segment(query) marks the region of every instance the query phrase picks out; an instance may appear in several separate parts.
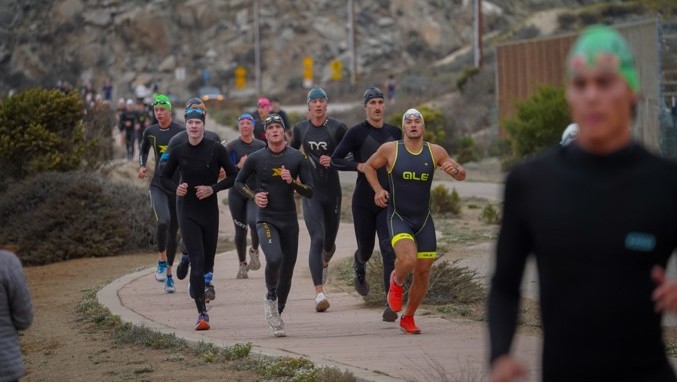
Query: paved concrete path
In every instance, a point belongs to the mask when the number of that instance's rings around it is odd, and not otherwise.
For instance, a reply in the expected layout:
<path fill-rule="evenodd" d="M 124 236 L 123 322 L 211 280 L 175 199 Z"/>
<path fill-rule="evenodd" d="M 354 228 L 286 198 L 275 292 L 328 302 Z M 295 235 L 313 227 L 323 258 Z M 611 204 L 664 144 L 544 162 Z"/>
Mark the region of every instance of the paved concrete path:
<path fill-rule="evenodd" d="M 344 292 L 332 286 L 336 283 L 332 265 L 327 290 L 331 308 L 323 314 L 314 311 L 314 290 L 308 267 L 308 253 L 309 241 L 305 225 L 301 220 L 299 253 L 291 293 L 283 316 L 288 337 L 275 339 L 266 325 L 263 312 L 264 286 L 263 271 L 265 263 L 259 271 L 250 271 L 248 280 L 235 279 L 238 261 L 234 251 L 218 254 L 216 259 L 215 274 L 216 300 L 209 304 L 211 331 L 197 333 L 192 329 L 196 318 L 196 309 L 187 292 L 187 280 L 177 281 L 177 293 L 165 294 L 160 283 L 156 282 L 151 268 L 122 277 L 99 291 L 99 301 L 124 320 L 195 341 L 202 340 L 225 346 L 240 342 L 252 342 L 254 351 L 269 355 L 283 355 L 304 356 L 320 364 L 336 366 L 353 372 L 359 379 L 380 381 L 391 380 L 424 381 L 479 380 L 485 378 L 487 346 L 486 323 L 460 320 L 449 321 L 433 314 L 417 316 L 417 323 L 424 332 L 420 335 L 405 335 L 399 331 L 398 323 L 386 323 L 381 320 L 381 310 L 366 307 L 355 291 Z M 538 336 L 519 336 L 516 347 L 517 353 L 529 365 L 531 381 L 540 377 L 537 366 L 540 344 Z M 341 224 L 335 260 L 351 256 L 356 248 L 352 224 Z M 221 235 L 232 236 L 232 223 L 227 207 L 221 206 Z"/>

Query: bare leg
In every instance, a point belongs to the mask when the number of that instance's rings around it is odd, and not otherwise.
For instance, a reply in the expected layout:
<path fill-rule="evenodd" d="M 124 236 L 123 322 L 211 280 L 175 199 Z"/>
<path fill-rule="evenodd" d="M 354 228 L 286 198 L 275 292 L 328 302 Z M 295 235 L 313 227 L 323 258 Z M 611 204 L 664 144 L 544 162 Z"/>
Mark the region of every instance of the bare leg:
<path fill-rule="evenodd" d="M 413 315 L 420 304 L 423 300 L 427 292 L 431 267 L 435 259 L 418 259 L 415 265 L 413 282 L 409 292 L 408 300 L 405 315 Z"/>

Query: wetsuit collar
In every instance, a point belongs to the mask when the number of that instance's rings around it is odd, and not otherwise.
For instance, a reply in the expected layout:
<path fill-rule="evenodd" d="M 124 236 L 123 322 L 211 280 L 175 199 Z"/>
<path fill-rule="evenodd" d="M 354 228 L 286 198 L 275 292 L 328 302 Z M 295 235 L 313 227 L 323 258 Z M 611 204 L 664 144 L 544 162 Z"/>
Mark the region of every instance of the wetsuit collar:
<path fill-rule="evenodd" d="M 579 146 L 575 142 L 568 146 L 560 149 L 564 152 L 566 157 L 572 160 L 575 164 L 586 167 L 591 166 L 598 168 L 611 169 L 627 166 L 639 159 L 644 151 L 640 145 L 632 140 L 628 145 L 611 153 L 602 155 L 592 153 Z"/>
<path fill-rule="evenodd" d="M 287 149 L 288 146 L 285 144 L 282 150 L 277 152 L 272 150 L 269 145 L 267 148 L 267 149 L 271 154 L 276 155 L 280 155 L 284 153 Z"/>
<path fill-rule="evenodd" d="M 321 124 L 317 125 L 314 123 L 312 118 L 309 120 L 312 126 L 315 127 L 321 127 L 326 126 L 328 121 L 328 116 L 327 118 L 325 115 L 324 120 Z"/>

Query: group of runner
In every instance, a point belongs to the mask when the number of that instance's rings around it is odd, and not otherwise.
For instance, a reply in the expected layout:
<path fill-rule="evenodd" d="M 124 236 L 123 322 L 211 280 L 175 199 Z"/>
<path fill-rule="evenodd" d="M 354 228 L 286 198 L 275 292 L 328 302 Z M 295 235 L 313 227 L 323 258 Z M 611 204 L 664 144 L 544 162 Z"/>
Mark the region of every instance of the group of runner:
<path fill-rule="evenodd" d="M 153 149 L 156 159 L 155 170 L 149 192 L 157 224 L 158 263 L 154 279 L 163 282 L 165 293 L 175 292 L 172 268 L 179 243 L 177 231 L 180 227 L 183 253 L 176 272 L 178 278 L 183 280 L 190 270 L 190 295 L 195 301 L 198 313 L 196 330 L 210 329 L 206 303 L 214 299 L 213 270 L 218 232 L 218 207 L 216 192 L 229 188 L 228 203 L 235 229 L 235 245 L 239 261 L 237 279 L 247 278 L 249 270 L 260 269 L 259 248 L 264 252 L 266 292 L 264 303 L 265 318 L 274 336 L 286 336 L 281 315 L 285 308 L 297 257 L 299 231 L 294 193 L 301 194 L 304 219 L 310 238 L 309 265 L 315 290 L 315 311 L 322 312 L 331 307 L 324 288 L 329 264 L 335 251 L 340 220 L 342 192 L 338 171 L 358 171 L 358 176 L 353 201 L 354 226 L 358 247 L 354 254 L 355 288 L 361 296 L 369 293 L 365 267 L 374 249 L 374 237 L 378 235 L 383 261 L 383 283 L 389 299 L 385 300 L 384 321 L 395 322 L 401 309 L 402 281 L 414 269 L 414 294 L 406 315 L 401 321 L 401 329 L 408 333 L 420 333 L 413 321 L 413 314 L 427 288 L 427 271 L 435 258 L 436 244 L 427 198 L 423 199 L 415 216 L 388 204 L 383 190 L 397 189 L 398 202 L 429 191 L 434 169 L 438 165 L 453 177 L 462 180 L 466 171 L 439 146 L 423 144 L 424 119 L 418 111 L 408 111 L 402 120 L 405 127 L 404 150 L 409 154 L 405 160 L 385 154 L 388 170 L 376 159 L 381 158 L 380 145 L 402 139 L 402 129 L 384 123 L 385 96 L 378 87 L 365 90 L 362 99 L 367 119 L 349 130 L 344 122 L 327 116 L 328 96 L 322 88 L 312 88 L 307 94 L 308 118 L 289 128 L 283 116 L 269 112 L 270 102 L 263 97 L 254 116 L 245 112 L 237 120 L 240 136 L 231 142 L 222 143 L 217 135 L 205 129 L 207 109 L 199 99 L 188 100 L 185 111 L 185 128 L 172 120 L 172 105 L 166 95 L 157 94 L 152 103 L 158 123 L 145 129 L 141 142 L 139 178 L 145 178 L 149 151 Z M 403 262 L 395 273 L 395 255 L 401 247 Z M 247 252 L 247 231 L 251 237 L 251 245 Z M 376 163 L 367 162 L 373 155 Z"/>

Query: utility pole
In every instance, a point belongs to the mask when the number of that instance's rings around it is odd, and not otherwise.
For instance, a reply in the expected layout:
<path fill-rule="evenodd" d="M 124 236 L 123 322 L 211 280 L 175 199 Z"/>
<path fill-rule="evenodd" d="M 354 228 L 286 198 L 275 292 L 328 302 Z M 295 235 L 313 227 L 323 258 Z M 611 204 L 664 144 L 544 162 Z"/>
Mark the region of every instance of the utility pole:
<path fill-rule="evenodd" d="M 254 0 L 253 21 L 254 19 L 254 34 L 255 56 L 255 82 L 257 98 L 261 97 L 262 93 L 261 80 L 261 68 L 260 45 L 260 25 L 259 21 L 260 11 L 260 0 Z"/>
<path fill-rule="evenodd" d="M 482 30 L 482 0 L 473 0 L 473 36 L 474 44 L 473 42 L 474 54 L 474 64 L 476 68 L 481 68 L 483 63 L 482 60 L 483 53 Z"/>
<path fill-rule="evenodd" d="M 347 4 L 348 26 L 348 47 L 350 54 L 350 84 L 354 86 L 356 83 L 357 72 L 356 55 L 355 49 L 354 26 L 354 0 L 347 0 Z"/>

